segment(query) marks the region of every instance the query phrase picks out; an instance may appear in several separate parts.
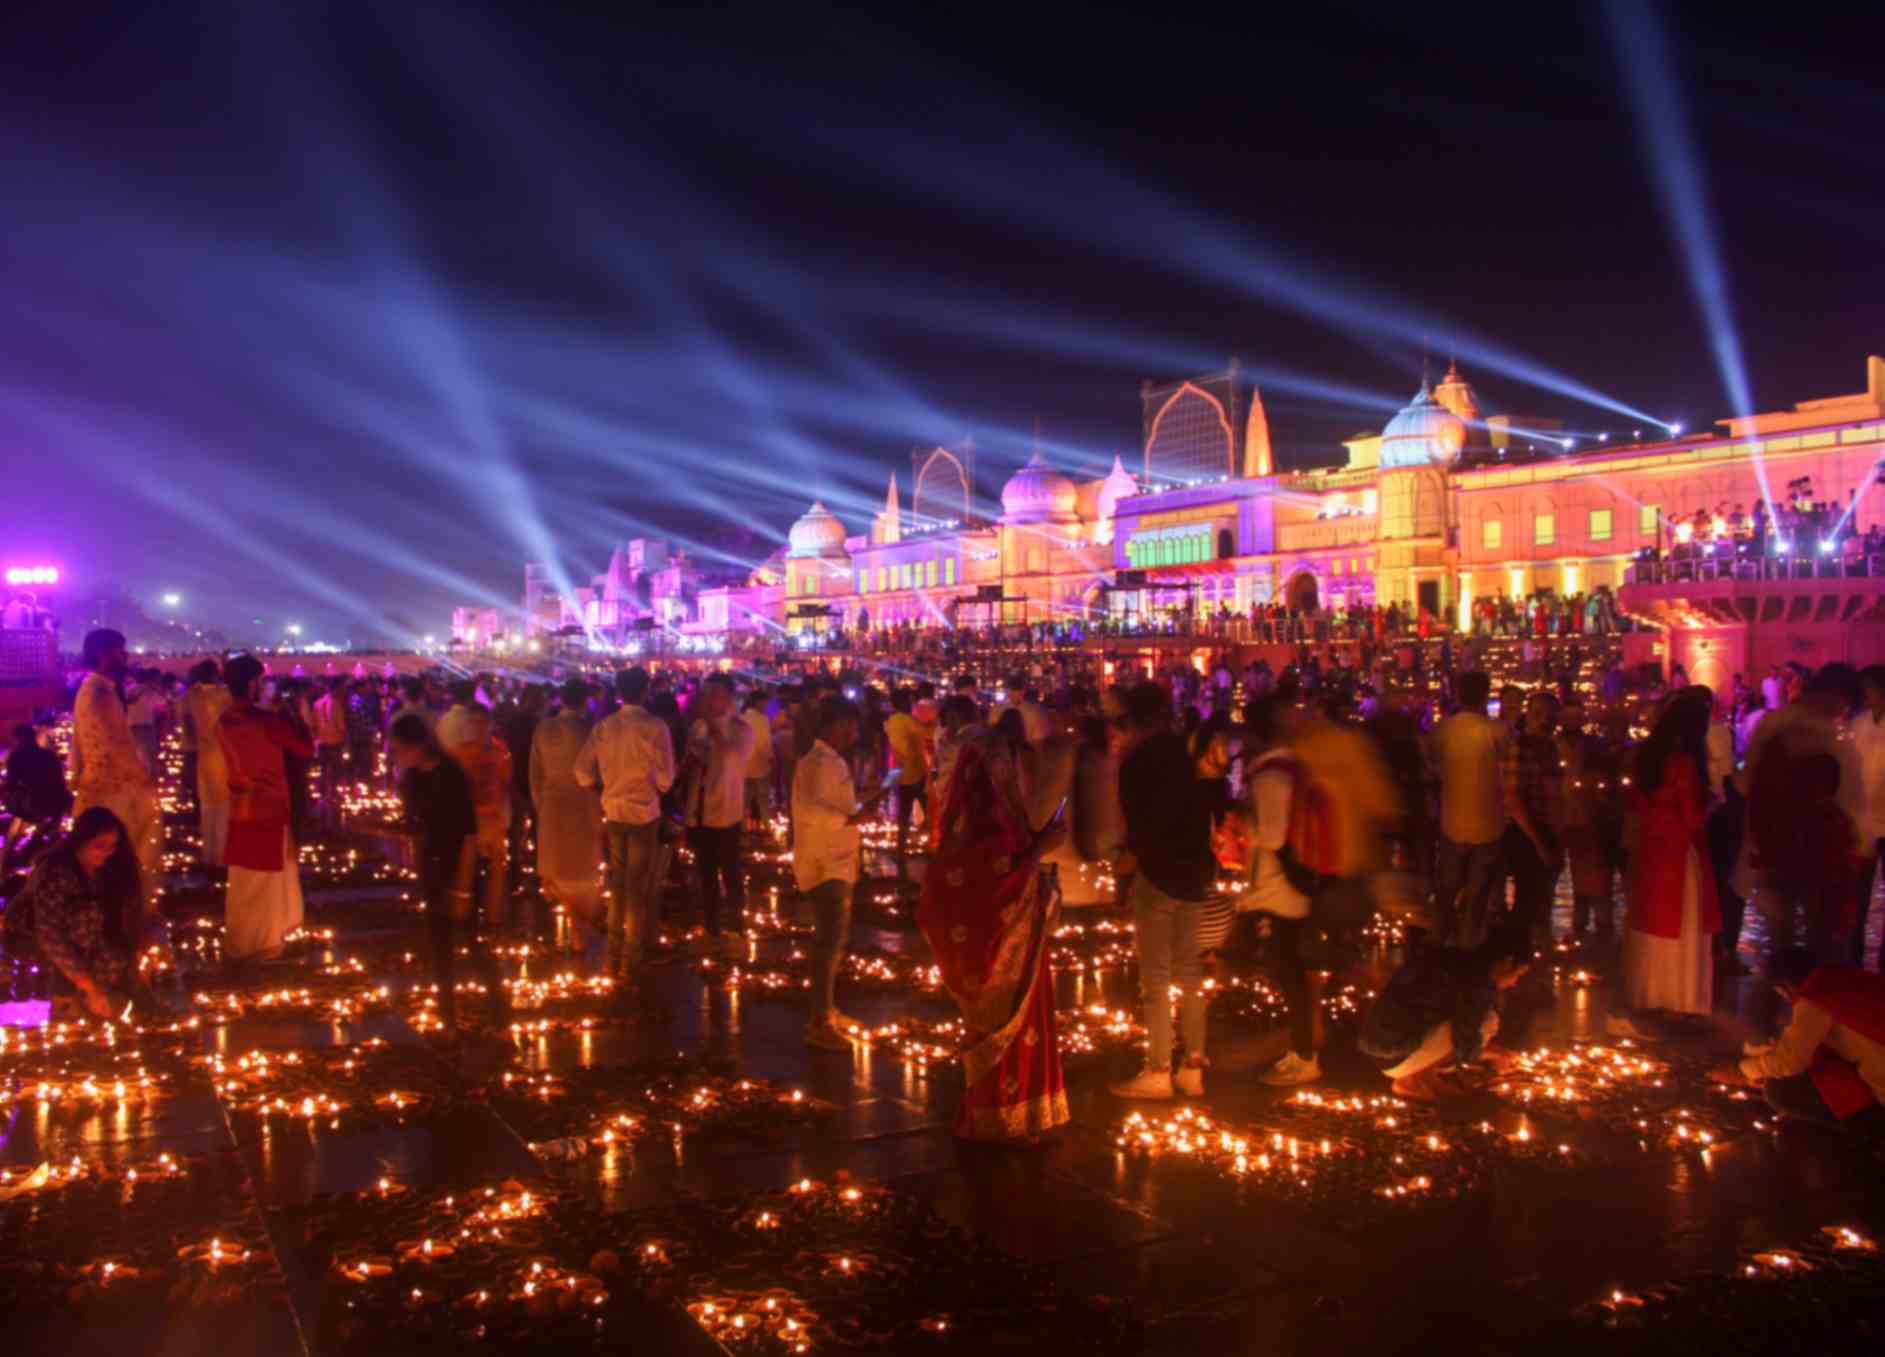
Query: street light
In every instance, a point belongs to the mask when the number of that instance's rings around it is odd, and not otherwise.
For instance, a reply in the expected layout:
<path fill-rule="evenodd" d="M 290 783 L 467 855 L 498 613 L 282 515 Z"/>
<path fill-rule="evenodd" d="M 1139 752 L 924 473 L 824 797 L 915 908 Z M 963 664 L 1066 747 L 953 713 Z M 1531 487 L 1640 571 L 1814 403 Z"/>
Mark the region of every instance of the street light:
<path fill-rule="evenodd" d="M 292 623 L 285 628 L 288 634 L 298 638 L 302 633 L 302 628 L 300 624 Z"/>
<path fill-rule="evenodd" d="M 181 594 L 174 592 L 168 592 L 162 595 L 162 603 L 166 608 L 175 609 L 183 602 Z"/>

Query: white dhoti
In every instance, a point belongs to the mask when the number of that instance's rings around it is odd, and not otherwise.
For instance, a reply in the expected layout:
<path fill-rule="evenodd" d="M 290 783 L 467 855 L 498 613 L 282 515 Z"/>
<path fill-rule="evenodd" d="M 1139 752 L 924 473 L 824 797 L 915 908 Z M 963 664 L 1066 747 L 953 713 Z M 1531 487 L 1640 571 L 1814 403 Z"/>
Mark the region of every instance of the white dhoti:
<path fill-rule="evenodd" d="M 199 823 L 202 842 L 202 856 L 205 867 L 218 868 L 225 866 L 229 828 L 230 806 L 226 801 L 218 804 L 205 801 L 201 803 Z"/>
<path fill-rule="evenodd" d="M 304 910 L 296 848 L 287 830 L 283 830 L 283 870 L 265 871 L 233 866 L 229 868 L 223 949 L 225 959 L 236 963 L 268 960 L 280 955 L 286 935 L 303 922 Z"/>

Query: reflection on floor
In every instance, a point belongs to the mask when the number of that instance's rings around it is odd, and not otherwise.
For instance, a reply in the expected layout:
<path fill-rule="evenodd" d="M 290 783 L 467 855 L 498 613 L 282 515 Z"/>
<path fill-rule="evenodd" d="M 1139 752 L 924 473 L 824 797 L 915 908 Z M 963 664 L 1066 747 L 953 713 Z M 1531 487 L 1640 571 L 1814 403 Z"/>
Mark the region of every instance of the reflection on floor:
<path fill-rule="evenodd" d="M 949 1002 L 935 988 L 907 898 L 877 879 L 857 923 L 842 1006 L 874 1032 L 846 1055 L 805 1048 L 790 890 L 775 896 L 763 863 L 752 898 L 777 908 L 735 966 L 679 949 L 650 968 L 650 1002 L 626 1013 L 586 979 L 580 958 L 536 948 L 506 957 L 523 1001 L 511 1030 L 447 1046 L 438 1040 L 412 908 L 381 887 L 314 890 L 302 959 L 234 988 L 205 981 L 175 1030 L 9 1037 L 2 1190 L 13 1195 L 44 1162 L 53 1178 L 0 1204 L 0 1295 L 30 1349 L 66 1351 L 413 1352 L 477 1342 L 502 1351 L 651 1345 L 662 1352 L 1003 1351 L 1050 1345 L 1137 1352 L 1645 1350 L 1676 1334 L 1755 1349 L 1818 1324 L 1817 1350 L 1835 1349 L 1882 1295 L 1872 1239 L 1885 1225 L 1877 1161 L 1833 1134 L 1773 1122 L 1757 1097 L 1710 1086 L 1703 1072 L 1775 1022 L 1774 998 L 1756 978 L 1723 979 L 1717 1013 L 1624 1047 L 1604 1036 L 1611 957 L 1560 950 L 1523 982 L 1507 1009 L 1507 1039 L 1543 1054 L 1509 1076 L 1468 1078 L 1436 1111 L 1397 1102 L 1353 1048 L 1354 1017 L 1394 960 L 1384 944 L 1353 958 L 1325 994 L 1326 1082 L 1295 1093 L 1264 1088 L 1253 1076 L 1283 1049 L 1280 1002 L 1258 977 L 1224 974 L 1216 988 L 1208 1094 L 1196 1103 L 1124 1106 L 1104 1090 L 1137 1059 L 1136 985 L 1111 911 L 1073 913 L 1057 980 L 1075 1123 L 1044 1147 L 1011 1150 L 959 1145 L 948 1132 L 958 1087 Z M 668 925 L 680 937 L 689 920 L 678 893 Z"/>

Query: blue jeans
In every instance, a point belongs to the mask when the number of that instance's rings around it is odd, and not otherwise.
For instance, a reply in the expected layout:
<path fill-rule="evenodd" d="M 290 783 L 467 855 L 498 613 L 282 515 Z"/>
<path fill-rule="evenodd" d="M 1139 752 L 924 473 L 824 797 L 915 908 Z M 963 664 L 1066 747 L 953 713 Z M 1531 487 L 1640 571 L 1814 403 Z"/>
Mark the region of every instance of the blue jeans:
<path fill-rule="evenodd" d="M 658 886 L 654 873 L 659 843 L 659 821 L 638 825 L 605 821 L 605 886 L 608 896 L 609 971 L 617 975 L 638 974 L 647 944 L 656 934 L 658 923 Z"/>
<path fill-rule="evenodd" d="M 1502 862 L 1499 839 L 1482 844 L 1461 844 L 1441 835 L 1437 843 L 1434 896 L 1436 940 L 1443 945 L 1472 945 L 1478 942 L 1486 927 L 1493 885 Z"/>
<path fill-rule="evenodd" d="M 811 945 L 811 1021 L 815 1024 L 828 1021 L 835 1006 L 835 982 L 849 939 L 852 908 L 852 883 L 841 879 L 823 881 L 806 894 L 814 911 L 815 932 Z"/>
<path fill-rule="evenodd" d="M 1141 873 L 1135 876 L 1130 888 L 1148 1042 L 1147 1068 L 1156 1071 L 1170 1070 L 1173 1044 L 1171 989 L 1174 980 L 1181 988 L 1180 1022 L 1187 1055 L 1201 1060 L 1204 1055 L 1206 1027 L 1199 932 L 1204 906 L 1202 902 L 1179 900 L 1162 892 Z"/>

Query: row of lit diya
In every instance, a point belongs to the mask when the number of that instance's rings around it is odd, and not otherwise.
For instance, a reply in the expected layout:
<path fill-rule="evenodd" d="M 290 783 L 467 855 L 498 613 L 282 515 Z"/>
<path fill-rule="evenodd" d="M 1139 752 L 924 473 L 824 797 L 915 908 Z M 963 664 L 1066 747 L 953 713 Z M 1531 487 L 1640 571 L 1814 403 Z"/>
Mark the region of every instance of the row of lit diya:
<path fill-rule="evenodd" d="M 624 1301 L 675 1303 L 710 1337 L 733 1350 L 800 1353 L 829 1348 L 902 1350 L 907 1341 L 1020 1327 L 1058 1310 L 1052 1286 L 937 1219 L 924 1205 L 882 1187 L 804 1180 L 781 1191 L 729 1203 L 692 1203 L 641 1214 L 605 1215 L 558 1191 L 512 1181 L 463 1194 L 415 1194 L 388 1180 L 366 1192 L 294 1209 L 302 1235 L 331 1251 L 331 1270 L 339 1285 L 328 1290 L 322 1333 L 340 1350 L 384 1349 L 414 1331 L 496 1343 L 524 1334 L 586 1349 L 622 1343 Z M 938 1273 L 931 1260 L 945 1255 L 952 1266 Z"/>
<path fill-rule="evenodd" d="M 1629 1331 L 1660 1351 L 1708 1347 L 1711 1339 L 1749 1351 L 1781 1350 L 1798 1351 L 1869 1350 L 1879 1294 L 1885 1291 L 1885 1269 L 1876 1238 L 1850 1223 L 1822 1226 L 1814 1237 L 1793 1247 L 1777 1246 L 1748 1251 L 1730 1270 L 1639 1290 L 1614 1288 L 1590 1302 L 1580 1318 L 1603 1329 Z"/>
<path fill-rule="evenodd" d="M 107 1304 L 165 1306 L 172 1309 L 233 1304 L 252 1291 L 258 1279 L 278 1280 L 273 1258 L 243 1185 L 244 1172 L 233 1153 L 182 1158 L 167 1153 L 135 1164 L 86 1164 L 78 1159 L 0 1175 L 0 1292 L 12 1311 Z"/>

